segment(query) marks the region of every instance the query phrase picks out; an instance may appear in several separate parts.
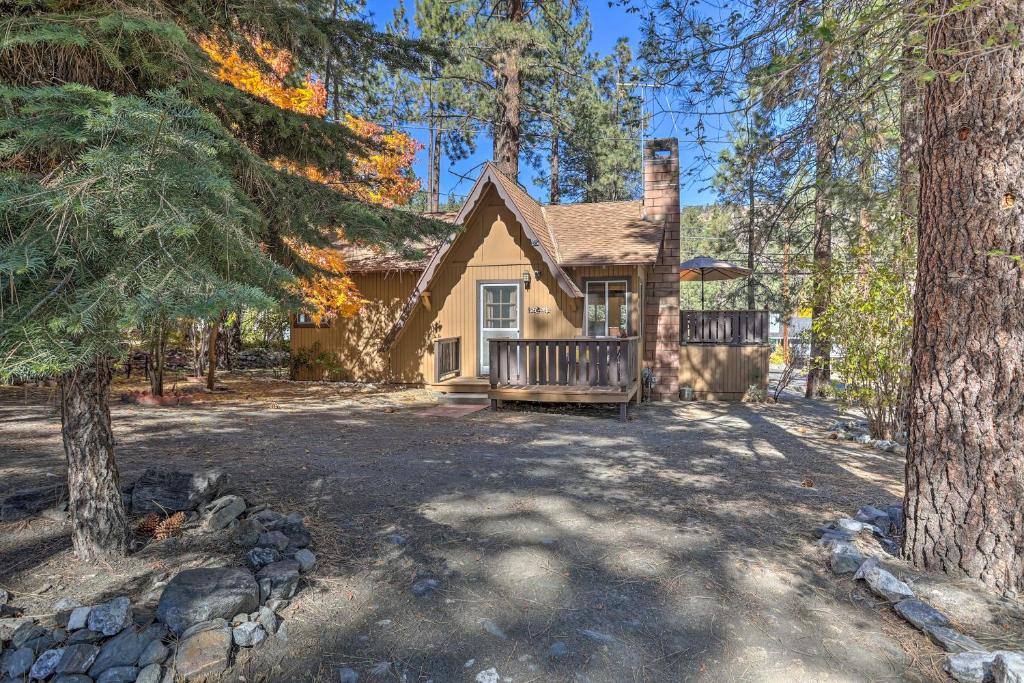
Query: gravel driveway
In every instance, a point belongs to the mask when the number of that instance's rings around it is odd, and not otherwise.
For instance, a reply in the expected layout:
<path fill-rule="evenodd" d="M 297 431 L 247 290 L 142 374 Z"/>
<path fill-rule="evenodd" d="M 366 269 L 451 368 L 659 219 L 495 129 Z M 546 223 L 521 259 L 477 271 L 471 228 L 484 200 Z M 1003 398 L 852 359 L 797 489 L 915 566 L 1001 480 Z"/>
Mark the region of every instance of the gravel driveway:
<path fill-rule="evenodd" d="M 239 395 L 215 402 L 164 409 L 116 404 L 113 411 L 122 476 L 130 480 L 147 466 L 222 467 L 245 498 L 307 513 L 320 565 L 286 614 L 287 635 L 234 664 L 229 681 L 337 681 L 342 666 L 358 671 L 361 681 L 811 681 L 936 680 L 940 653 L 853 583 L 831 577 L 809 531 L 819 524 L 867 504 L 900 498 L 903 462 L 897 456 L 823 438 L 822 428 L 835 419 L 835 407 L 794 399 L 778 406 L 719 403 L 644 406 L 624 425 L 611 409 L 551 412 L 526 408 L 445 418 L 420 414 L 434 399 L 422 390 L 297 387 L 288 398 Z M 0 493 L 51 480 L 62 472 L 58 419 L 46 394 L 0 393 Z M 0 583 L 25 592 L 43 580 L 73 586 L 82 570 L 71 561 L 63 533 L 39 523 L 0 539 Z"/>

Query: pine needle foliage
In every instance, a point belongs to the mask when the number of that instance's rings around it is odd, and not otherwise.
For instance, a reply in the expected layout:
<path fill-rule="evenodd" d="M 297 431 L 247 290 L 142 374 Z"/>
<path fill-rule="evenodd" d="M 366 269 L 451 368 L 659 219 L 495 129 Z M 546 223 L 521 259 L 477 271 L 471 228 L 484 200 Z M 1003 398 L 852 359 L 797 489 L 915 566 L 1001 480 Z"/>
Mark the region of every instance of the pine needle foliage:
<path fill-rule="evenodd" d="M 449 226 L 399 211 L 371 205 L 283 169 L 288 167 L 317 168 L 324 174 L 351 175 L 355 156 L 370 152 L 374 143 L 343 125 L 279 108 L 220 81 L 199 41 L 212 36 L 267 70 L 271 69 L 252 48 L 253 37 L 286 48 L 293 54 L 296 80 L 316 70 L 326 57 L 356 65 L 418 70 L 429 55 L 417 42 L 378 33 L 364 22 L 331 18 L 329 3 L 288 1 L 206 1 L 0 0 L 0 376 L 58 374 L 99 357 L 119 354 L 125 329 L 137 328 L 158 316 L 194 315 L 240 305 L 267 307 L 288 300 L 294 278 L 318 271 L 287 244 L 326 246 L 341 227 L 347 238 L 400 249 L 416 240 L 445 234 Z"/>

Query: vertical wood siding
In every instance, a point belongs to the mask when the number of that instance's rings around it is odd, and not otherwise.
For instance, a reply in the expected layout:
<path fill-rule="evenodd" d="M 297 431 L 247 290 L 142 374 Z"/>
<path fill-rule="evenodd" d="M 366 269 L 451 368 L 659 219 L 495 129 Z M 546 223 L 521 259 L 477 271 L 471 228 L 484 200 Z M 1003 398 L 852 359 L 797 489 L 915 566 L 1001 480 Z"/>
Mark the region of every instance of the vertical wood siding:
<path fill-rule="evenodd" d="M 406 383 L 430 383 L 434 381 L 433 340 L 444 337 L 461 337 L 462 376 L 475 376 L 478 371 L 478 282 L 519 282 L 522 299 L 522 338 L 571 338 L 582 334 L 584 301 L 571 298 L 561 289 L 511 213 L 493 190 L 481 202 L 461 236 L 445 258 L 428 290 L 429 309 L 422 300 L 385 358 L 378 348 L 418 279 L 420 273 L 390 274 L 359 274 L 352 276 L 363 297 L 371 302 L 354 318 L 335 320 L 329 328 L 292 328 L 292 350 L 301 349 L 319 341 L 322 350 L 335 352 L 344 370 L 336 379 L 356 381 L 392 381 Z M 632 266 L 588 266 L 566 270 L 583 291 L 586 278 L 624 278 L 630 280 L 631 325 L 640 333 L 643 268 Z M 523 288 L 523 271 L 530 272 L 530 288 Z M 296 379 L 320 379 L 312 375 Z M 531 314 L 530 308 L 542 309 Z"/>
<path fill-rule="evenodd" d="M 764 345 L 732 346 L 724 345 L 681 345 L 680 349 L 679 387 L 692 387 L 698 398 L 713 398 L 740 399 L 751 384 L 767 389 L 769 369 L 770 346 Z"/>

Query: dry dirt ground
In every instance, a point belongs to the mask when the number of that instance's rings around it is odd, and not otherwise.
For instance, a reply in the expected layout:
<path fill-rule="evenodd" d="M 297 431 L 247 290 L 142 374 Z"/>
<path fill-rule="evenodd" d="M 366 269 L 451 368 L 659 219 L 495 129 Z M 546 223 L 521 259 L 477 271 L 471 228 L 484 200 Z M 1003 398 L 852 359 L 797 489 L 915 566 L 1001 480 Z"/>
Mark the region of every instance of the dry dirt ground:
<path fill-rule="evenodd" d="M 823 428 L 836 418 L 836 406 L 794 400 L 761 406 L 721 403 L 644 406 L 624 425 L 611 409 L 546 411 L 518 408 L 451 418 L 420 415 L 435 399 L 423 390 L 290 383 L 246 374 L 225 378 L 230 390 L 177 408 L 115 404 L 112 411 L 122 478 L 130 481 L 146 467 L 223 468 L 246 499 L 306 514 L 320 561 L 285 614 L 286 636 L 235 662 L 226 681 L 337 681 L 341 666 L 359 671 L 361 681 L 829 681 L 943 680 L 940 652 L 852 581 L 831 577 L 810 530 L 863 504 L 892 502 L 902 494 L 900 457 L 824 438 Z M 41 612 L 65 594 L 89 601 L 129 591 L 139 599 L 148 582 L 175 567 L 206 561 L 217 553 L 240 565 L 244 554 L 223 541 L 158 543 L 116 566 L 82 567 L 71 556 L 65 527 L 44 518 L 0 526 L 0 587 L 11 589 L 20 603 Z M 53 390 L 0 389 L 0 494 L 56 480 L 63 468 Z M 991 603 L 972 634 L 990 644 L 1023 623 L 1008 624 Z M 417 598 L 410 587 L 423 578 L 437 579 L 437 590 Z"/>

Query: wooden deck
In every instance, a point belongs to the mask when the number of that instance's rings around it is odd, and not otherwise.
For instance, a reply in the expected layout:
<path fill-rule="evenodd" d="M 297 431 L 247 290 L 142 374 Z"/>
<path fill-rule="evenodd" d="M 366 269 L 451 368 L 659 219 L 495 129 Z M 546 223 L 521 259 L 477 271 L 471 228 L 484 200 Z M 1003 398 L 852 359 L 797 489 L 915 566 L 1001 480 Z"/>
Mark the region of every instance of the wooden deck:
<path fill-rule="evenodd" d="M 621 419 L 628 418 L 628 405 L 634 398 L 639 399 L 639 365 L 637 337 L 623 338 L 531 339 L 490 339 L 490 373 L 488 377 L 447 377 L 431 385 L 430 389 L 450 394 L 485 394 L 495 411 L 505 401 L 519 401 L 565 403 L 607 403 L 619 405 Z M 447 362 L 437 364 L 437 376 L 442 378 L 449 367 Z M 442 340 L 448 344 L 459 344 L 458 340 Z"/>

